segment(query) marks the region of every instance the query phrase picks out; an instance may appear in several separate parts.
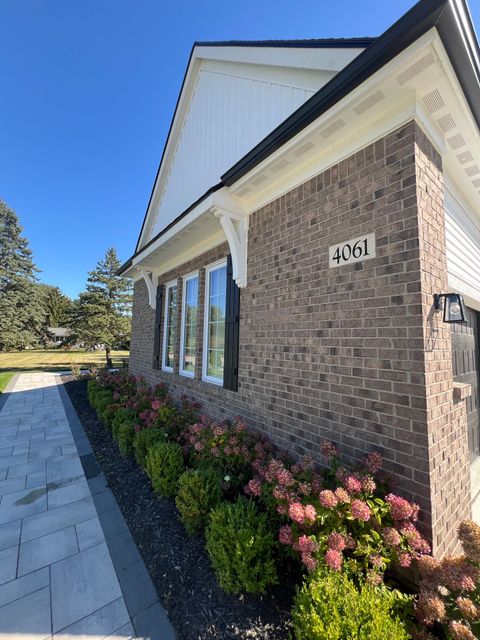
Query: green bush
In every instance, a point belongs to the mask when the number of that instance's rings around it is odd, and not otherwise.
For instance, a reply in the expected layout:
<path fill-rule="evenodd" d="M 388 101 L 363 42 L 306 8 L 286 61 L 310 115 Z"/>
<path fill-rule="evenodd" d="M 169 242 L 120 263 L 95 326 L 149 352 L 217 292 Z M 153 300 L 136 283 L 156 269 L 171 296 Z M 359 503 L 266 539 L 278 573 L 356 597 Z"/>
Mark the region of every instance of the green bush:
<path fill-rule="evenodd" d="M 131 409 L 123 407 L 116 407 L 111 423 L 112 434 L 114 438 L 118 443 L 119 432 L 120 428 L 124 425 L 134 427 L 136 422 L 136 417 L 135 412 Z"/>
<path fill-rule="evenodd" d="M 193 533 L 205 527 L 210 510 L 220 502 L 221 496 L 221 478 L 216 471 L 210 469 L 205 470 L 188 470 L 180 477 L 178 492 L 176 498 L 176 506 L 187 532 Z"/>
<path fill-rule="evenodd" d="M 407 631 L 404 623 L 395 614 L 396 597 L 395 592 L 382 588 L 364 584 L 360 589 L 344 574 L 327 569 L 323 569 L 309 577 L 296 596 L 292 612 L 292 623 L 296 640 L 407 640 L 411 637 Z"/>
<path fill-rule="evenodd" d="M 246 592 L 253 593 L 265 593 L 268 586 L 277 582 L 277 575 L 273 557 L 274 537 L 268 526 L 266 514 L 259 512 L 254 502 L 242 496 L 234 503 L 223 503 L 212 509 L 206 531 L 206 548 L 221 587 L 226 591 L 232 593 Z"/>
<path fill-rule="evenodd" d="M 90 379 L 87 384 L 87 396 L 89 401 L 92 406 L 94 405 L 94 400 L 97 393 L 98 393 L 99 385 L 98 381 L 95 379 Z"/>
<path fill-rule="evenodd" d="M 112 429 L 113 421 L 118 412 L 120 408 L 117 403 L 111 403 L 104 405 L 100 406 L 102 407 L 98 410 L 98 414 L 101 420 L 108 429 Z"/>
<path fill-rule="evenodd" d="M 164 496 L 174 496 L 177 491 L 179 479 L 185 468 L 183 456 L 181 447 L 177 443 L 157 442 L 148 449 L 146 460 L 146 472 L 149 477 L 155 492 L 159 493 Z"/>
<path fill-rule="evenodd" d="M 133 448 L 137 464 L 142 468 L 146 468 L 146 458 L 148 450 L 151 446 L 159 442 L 165 442 L 165 434 L 163 430 L 154 428 L 146 428 L 136 433 L 133 444 Z"/>
<path fill-rule="evenodd" d="M 123 422 L 120 426 L 117 432 L 117 440 L 120 451 L 124 456 L 131 456 L 133 453 L 133 445 L 135 438 L 136 434 L 134 426 L 127 422 Z"/>

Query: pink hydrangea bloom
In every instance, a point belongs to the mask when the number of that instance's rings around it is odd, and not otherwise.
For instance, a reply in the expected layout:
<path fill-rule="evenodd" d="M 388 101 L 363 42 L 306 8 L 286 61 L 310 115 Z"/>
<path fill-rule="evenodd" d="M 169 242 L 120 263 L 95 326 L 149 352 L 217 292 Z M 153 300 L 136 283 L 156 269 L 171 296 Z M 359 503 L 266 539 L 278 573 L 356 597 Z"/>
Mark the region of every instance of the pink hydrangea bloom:
<path fill-rule="evenodd" d="M 381 453 L 375 451 L 370 453 L 366 457 L 364 461 L 365 466 L 370 473 L 374 475 L 382 468 L 383 464 L 383 458 Z"/>
<path fill-rule="evenodd" d="M 318 544 L 313 540 L 305 535 L 299 536 L 299 538 L 295 546 L 295 548 L 303 554 L 310 554 L 315 553 L 318 549 Z"/>
<path fill-rule="evenodd" d="M 151 408 L 156 411 L 157 411 L 161 408 L 162 404 L 162 402 L 158 399 L 154 399 L 151 403 Z"/>
<path fill-rule="evenodd" d="M 417 553 L 422 554 L 428 554 L 430 551 L 430 547 L 428 543 L 422 536 L 413 524 L 408 523 L 402 527 L 400 531 L 405 537 L 410 545 Z"/>
<path fill-rule="evenodd" d="M 338 551 L 343 551 L 346 547 L 346 541 L 344 536 L 340 533 L 336 532 L 331 532 L 327 539 L 327 544 L 330 549 L 334 549 Z"/>
<path fill-rule="evenodd" d="M 383 528 L 383 538 L 386 545 L 394 547 L 400 545 L 402 539 L 400 534 L 397 529 L 389 527 Z"/>
<path fill-rule="evenodd" d="M 343 561 L 343 557 L 341 552 L 335 549 L 328 549 L 325 554 L 324 558 L 326 563 L 332 570 L 336 571 L 340 571 L 342 567 Z"/>
<path fill-rule="evenodd" d="M 292 545 L 293 542 L 292 533 L 291 527 L 287 525 L 280 527 L 279 534 L 279 540 L 282 544 L 287 545 Z"/>
<path fill-rule="evenodd" d="M 365 522 L 369 520 L 371 516 L 371 511 L 367 504 L 363 501 L 357 499 L 352 501 L 351 506 L 351 512 L 354 519 L 360 520 Z"/>
<path fill-rule="evenodd" d="M 278 483 L 282 486 L 291 486 L 294 482 L 293 476 L 292 475 L 287 469 L 283 468 L 284 469 L 279 470 L 276 475 Z"/>
<path fill-rule="evenodd" d="M 316 569 L 318 565 L 318 561 L 316 560 L 311 556 L 307 554 L 302 554 L 301 558 L 302 562 L 306 567 L 309 573 L 312 573 Z"/>
<path fill-rule="evenodd" d="M 250 493 L 255 496 L 260 496 L 262 492 L 262 485 L 259 479 L 251 479 L 248 484 L 247 486 Z"/>
<path fill-rule="evenodd" d="M 398 563 L 400 566 L 405 568 L 410 566 L 412 562 L 412 557 L 410 553 L 406 552 L 402 552 L 398 554 Z"/>
<path fill-rule="evenodd" d="M 338 500 L 335 494 L 330 490 L 322 490 L 319 495 L 319 501 L 322 506 L 326 508 L 331 509 L 338 505 Z"/>
<path fill-rule="evenodd" d="M 473 634 L 471 630 L 464 624 L 460 622 L 456 621 L 451 621 L 448 626 L 450 634 L 453 640 L 476 640 L 477 636 Z"/>
<path fill-rule="evenodd" d="M 323 441 L 320 445 L 320 450 L 322 455 L 327 459 L 331 459 L 339 456 L 336 448 L 334 444 L 330 441 Z"/>
<path fill-rule="evenodd" d="M 401 497 L 393 494 L 388 494 L 385 499 L 390 506 L 392 518 L 396 521 L 410 520 L 415 521 L 417 518 L 419 509 L 418 505 L 413 504 Z"/>
<path fill-rule="evenodd" d="M 374 480 L 371 476 L 366 476 L 361 481 L 362 485 L 362 489 L 364 493 L 368 494 L 372 494 L 375 492 L 376 488 L 376 484 Z"/>
<path fill-rule="evenodd" d="M 432 592 L 424 591 L 420 593 L 416 604 L 415 611 L 417 619 L 423 624 L 429 626 L 433 625 L 436 622 L 441 622 L 445 620 L 446 616 L 446 612 L 444 603 L 440 596 Z"/>
<path fill-rule="evenodd" d="M 304 508 L 305 519 L 311 523 L 315 522 L 315 521 L 317 514 L 315 509 L 313 505 L 310 504 L 306 504 Z"/>
<path fill-rule="evenodd" d="M 303 524 L 305 519 L 305 512 L 303 506 L 297 502 L 293 502 L 289 507 L 288 513 L 291 519 L 299 524 Z"/>
<path fill-rule="evenodd" d="M 337 499 L 339 503 L 343 503 L 346 504 L 350 502 L 350 497 L 347 491 L 342 487 L 338 487 L 334 492 Z"/>
<path fill-rule="evenodd" d="M 362 484 L 359 478 L 352 474 L 350 474 L 344 478 L 343 483 L 346 490 L 350 493 L 359 493 L 362 489 Z"/>

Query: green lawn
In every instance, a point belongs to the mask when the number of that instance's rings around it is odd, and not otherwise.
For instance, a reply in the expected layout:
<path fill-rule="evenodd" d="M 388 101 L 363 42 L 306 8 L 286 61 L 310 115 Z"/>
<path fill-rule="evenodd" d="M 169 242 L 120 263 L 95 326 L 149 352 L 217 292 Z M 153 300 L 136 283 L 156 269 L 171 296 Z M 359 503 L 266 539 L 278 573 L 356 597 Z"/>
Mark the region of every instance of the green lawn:
<path fill-rule="evenodd" d="M 5 373 L 0 373 L 0 394 L 3 392 L 9 381 L 14 374 L 13 372 L 3 372 Z"/>
<path fill-rule="evenodd" d="M 2 376 L 7 376 L 11 372 L 40 371 L 55 371 L 68 370 L 73 366 L 79 366 L 86 369 L 90 365 L 101 366 L 105 365 L 105 351 L 73 351 L 56 349 L 54 350 L 28 350 L 17 352 L 0 353 L 0 390 L 2 382 Z M 126 351 L 112 351 L 112 357 L 114 366 L 122 366 L 122 359 L 128 358 L 130 352 Z"/>

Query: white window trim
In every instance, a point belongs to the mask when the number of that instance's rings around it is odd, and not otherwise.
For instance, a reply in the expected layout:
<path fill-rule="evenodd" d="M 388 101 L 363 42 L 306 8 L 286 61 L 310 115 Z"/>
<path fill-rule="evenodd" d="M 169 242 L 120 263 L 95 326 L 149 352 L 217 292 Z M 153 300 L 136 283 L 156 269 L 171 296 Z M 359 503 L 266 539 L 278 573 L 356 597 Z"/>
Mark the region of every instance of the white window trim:
<path fill-rule="evenodd" d="M 173 373 L 173 367 L 170 367 L 165 364 L 167 352 L 166 353 L 167 345 L 167 339 L 168 313 L 169 310 L 168 305 L 169 295 L 169 291 L 172 287 L 177 286 L 177 306 L 178 304 L 178 288 L 177 281 L 175 280 L 165 284 L 165 290 L 164 314 L 163 333 L 163 337 L 162 360 L 162 370 L 168 372 Z"/>
<path fill-rule="evenodd" d="M 194 378 L 196 372 L 187 371 L 183 369 L 185 343 L 184 345 L 185 335 L 185 327 L 186 305 L 186 298 L 187 282 L 196 278 L 199 280 L 199 272 L 197 271 L 182 277 L 182 299 L 181 322 L 180 352 L 180 364 L 179 371 L 180 375 L 191 378 Z M 199 300 L 197 295 L 197 313 L 198 315 L 199 304 Z"/>
<path fill-rule="evenodd" d="M 209 265 L 205 269 L 205 288 L 204 311 L 204 322 L 203 345 L 202 380 L 219 386 L 223 386 L 223 379 L 216 378 L 207 375 L 208 359 L 208 332 L 209 310 L 209 289 L 210 273 L 215 270 L 227 266 L 227 259 L 223 259 Z"/>

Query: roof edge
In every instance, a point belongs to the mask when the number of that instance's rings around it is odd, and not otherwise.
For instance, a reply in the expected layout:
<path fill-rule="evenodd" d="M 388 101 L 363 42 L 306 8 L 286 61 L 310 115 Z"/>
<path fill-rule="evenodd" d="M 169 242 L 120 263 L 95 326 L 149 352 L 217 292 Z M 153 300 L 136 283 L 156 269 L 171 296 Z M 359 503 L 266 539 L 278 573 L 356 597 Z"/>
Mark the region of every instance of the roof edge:
<path fill-rule="evenodd" d="M 231 47 L 274 48 L 364 48 L 369 46 L 379 38 L 376 37 L 368 37 L 338 38 L 299 39 L 285 40 L 242 40 L 220 41 L 196 41 L 193 46 L 212 47 Z"/>
<path fill-rule="evenodd" d="M 204 200 L 224 186 L 222 183 L 218 183 L 211 187 L 199 198 L 173 220 L 147 243 L 140 248 L 142 249 L 137 249 L 133 255 L 123 264 L 119 268 L 116 273 L 116 275 L 121 275 L 133 265 L 133 260 L 179 222 L 183 218 Z"/>

